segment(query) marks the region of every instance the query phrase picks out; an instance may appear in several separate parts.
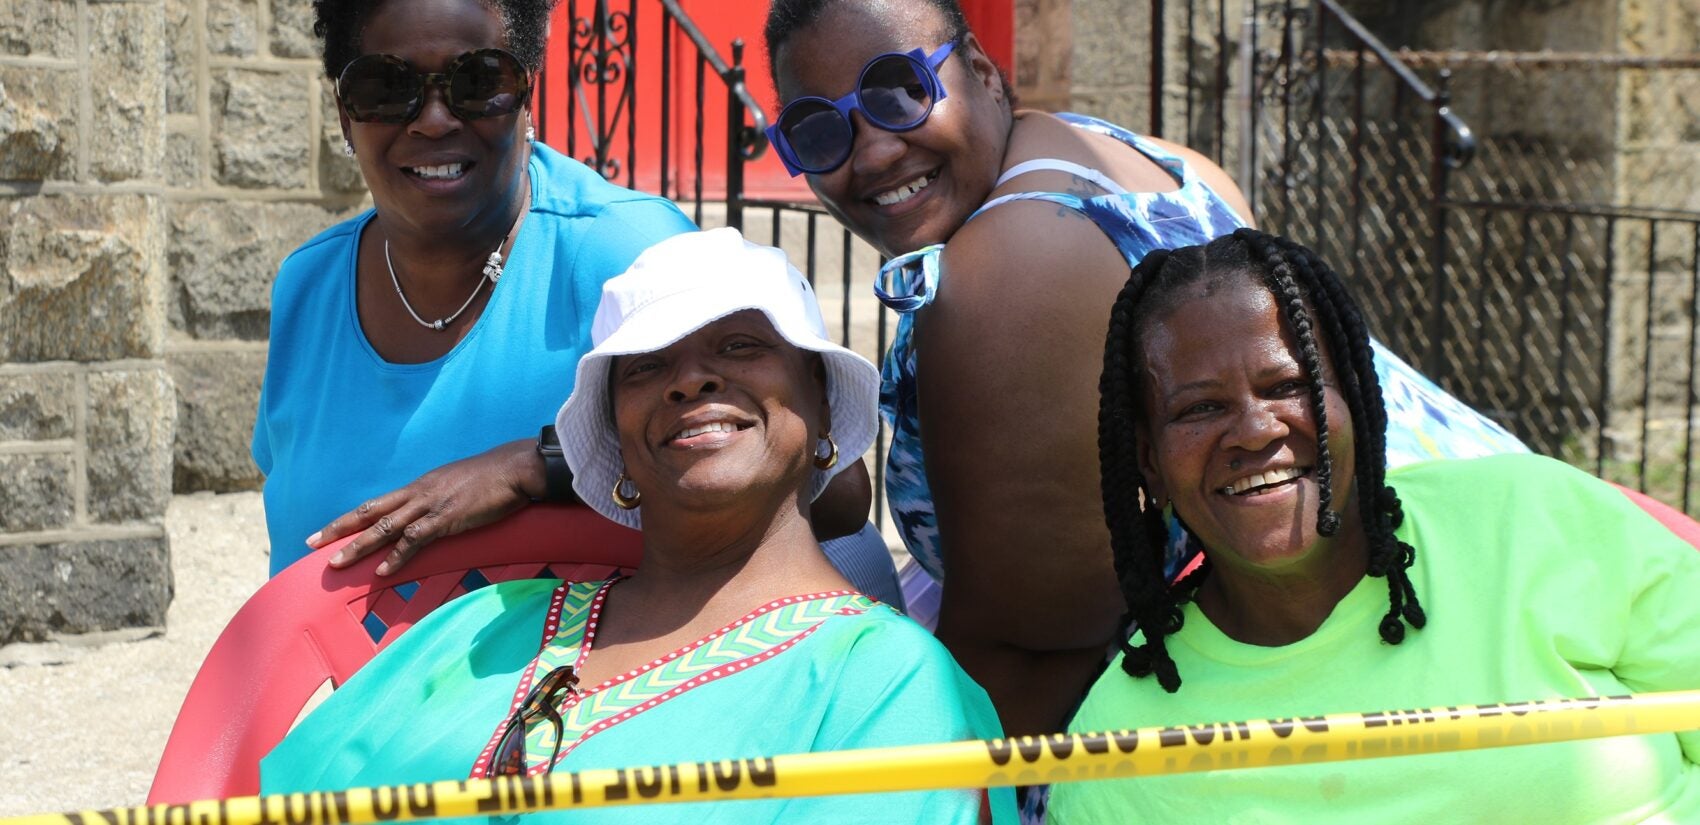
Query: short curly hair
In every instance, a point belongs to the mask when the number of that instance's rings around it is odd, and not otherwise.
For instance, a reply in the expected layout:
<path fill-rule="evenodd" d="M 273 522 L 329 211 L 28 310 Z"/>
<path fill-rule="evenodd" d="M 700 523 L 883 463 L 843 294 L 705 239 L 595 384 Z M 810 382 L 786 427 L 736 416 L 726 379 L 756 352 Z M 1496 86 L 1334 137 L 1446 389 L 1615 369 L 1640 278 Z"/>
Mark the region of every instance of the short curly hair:
<path fill-rule="evenodd" d="M 361 54 L 361 36 L 366 19 L 385 0 L 313 0 L 314 16 L 313 33 L 321 42 L 324 69 L 328 78 L 336 80 L 348 64 Z M 485 6 L 497 12 L 501 19 L 508 50 L 531 72 L 536 73 L 541 67 L 550 13 L 557 0 L 478 0 Z"/>

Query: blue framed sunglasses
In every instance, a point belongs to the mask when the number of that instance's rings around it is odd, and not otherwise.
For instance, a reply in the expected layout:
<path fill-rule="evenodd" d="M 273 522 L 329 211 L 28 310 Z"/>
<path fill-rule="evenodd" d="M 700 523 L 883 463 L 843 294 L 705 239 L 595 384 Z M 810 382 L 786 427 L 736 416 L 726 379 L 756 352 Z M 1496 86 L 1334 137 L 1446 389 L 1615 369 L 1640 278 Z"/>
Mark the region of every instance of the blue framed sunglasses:
<path fill-rule="evenodd" d="M 910 131 L 924 124 L 937 101 L 946 99 L 946 90 L 936 71 L 953 52 L 956 42 L 951 40 L 929 55 L 919 48 L 905 53 L 893 52 L 874 56 L 862 69 L 854 91 L 836 100 L 810 96 L 796 99 L 785 106 L 765 133 L 791 176 L 829 173 L 849 159 L 854 140 L 853 112 L 859 112 L 870 124 L 891 132 Z"/>

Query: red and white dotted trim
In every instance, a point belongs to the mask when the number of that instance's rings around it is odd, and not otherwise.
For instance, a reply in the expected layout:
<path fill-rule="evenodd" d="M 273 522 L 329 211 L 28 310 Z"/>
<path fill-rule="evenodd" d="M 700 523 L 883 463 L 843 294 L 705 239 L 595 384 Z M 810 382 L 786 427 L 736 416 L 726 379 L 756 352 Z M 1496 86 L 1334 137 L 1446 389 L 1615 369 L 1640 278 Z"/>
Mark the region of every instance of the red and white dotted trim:
<path fill-rule="evenodd" d="M 555 639 L 559 630 L 565 599 L 574 583 L 567 582 L 556 588 L 552 595 L 545 622 L 539 657 L 534 657 L 523 672 L 509 707 L 508 714 L 498 724 L 495 731 L 475 762 L 470 778 L 486 778 L 494 752 L 513 713 L 517 712 L 532 689 L 542 651 Z M 600 584 L 591 603 L 588 618 L 584 624 L 586 644 L 582 645 L 575 661 L 575 670 L 581 667 L 588 651 L 588 639 L 593 632 L 609 587 L 620 579 L 616 576 Z M 567 628 L 570 634 L 574 628 L 575 623 Z"/>

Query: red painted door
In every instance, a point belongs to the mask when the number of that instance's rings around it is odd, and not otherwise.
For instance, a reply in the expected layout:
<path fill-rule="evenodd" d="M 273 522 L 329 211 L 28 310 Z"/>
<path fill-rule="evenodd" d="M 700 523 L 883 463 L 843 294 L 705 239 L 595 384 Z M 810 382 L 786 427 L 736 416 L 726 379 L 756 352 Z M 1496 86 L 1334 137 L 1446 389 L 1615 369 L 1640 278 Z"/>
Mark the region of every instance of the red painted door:
<path fill-rule="evenodd" d="M 679 27 L 673 27 L 668 45 L 663 38 L 664 7 L 655 0 L 561 0 L 554 10 L 538 104 L 541 137 L 552 146 L 587 162 L 595 162 L 599 144 L 608 147 L 603 172 L 618 183 L 683 199 L 693 199 L 699 185 L 705 199 L 724 199 L 726 183 L 727 92 L 711 65 L 703 65 L 699 106 L 698 49 Z M 727 64 L 733 63 L 733 41 L 742 39 L 746 83 L 754 102 L 771 118 L 777 104 L 760 35 L 768 0 L 677 0 L 679 5 Z M 1013 0 L 961 0 L 971 26 L 994 60 L 1008 71 L 1014 53 Z M 746 197 L 812 201 L 804 180 L 790 178 L 770 151 L 746 166 Z M 601 72 L 607 83 L 586 82 L 573 89 L 569 68 L 574 59 L 587 82 Z M 702 140 L 697 139 L 696 118 L 702 116 Z M 596 53 L 608 54 L 608 60 L 596 61 Z M 604 25 L 592 25 L 600 15 Z"/>

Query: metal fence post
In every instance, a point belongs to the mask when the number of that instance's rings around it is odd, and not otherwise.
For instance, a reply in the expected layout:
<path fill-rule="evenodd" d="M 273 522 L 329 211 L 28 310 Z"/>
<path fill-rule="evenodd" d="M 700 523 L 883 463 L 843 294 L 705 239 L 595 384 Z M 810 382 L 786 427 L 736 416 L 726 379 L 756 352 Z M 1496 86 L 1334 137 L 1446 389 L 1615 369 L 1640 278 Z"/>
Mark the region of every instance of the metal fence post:
<path fill-rule="evenodd" d="M 1427 322 L 1428 340 L 1423 359 L 1423 370 L 1432 379 L 1443 374 L 1444 354 L 1445 305 L 1449 285 L 1447 279 L 1447 200 L 1451 166 L 1447 152 L 1451 70 L 1443 68 L 1439 74 L 1435 98 L 1434 128 L 1431 140 L 1431 286 Z"/>
<path fill-rule="evenodd" d="M 1163 133 L 1163 95 L 1165 79 L 1165 0 L 1152 0 L 1150 21 L 1151 31 L 1150 97 L 1149 136 L 1161 137 Z"/>
<path fill-rule="evenodd" d="M 742 38 L 732 41 L 732 61 L 725 78 L 728 97 L 726 182 L 726 216 L 727 224 L 742 231 L 744 198 L 744 157 L 743 153 L 745 108 L 739 93 L 745 83 L 745 70 L 742 63 L 744 44 Z"/>

